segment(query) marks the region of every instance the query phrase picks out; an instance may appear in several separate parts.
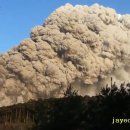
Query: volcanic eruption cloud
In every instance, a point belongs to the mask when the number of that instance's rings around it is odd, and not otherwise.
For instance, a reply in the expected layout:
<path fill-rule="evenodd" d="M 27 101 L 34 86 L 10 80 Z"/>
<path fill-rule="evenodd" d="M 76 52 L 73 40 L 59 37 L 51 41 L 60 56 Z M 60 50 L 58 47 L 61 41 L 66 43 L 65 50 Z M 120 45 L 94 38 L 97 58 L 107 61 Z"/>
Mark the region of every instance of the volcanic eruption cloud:
<path fill-rule="evenodd" d="M 63 91 L 65 91 L 68 85 L 72 84 L 73 88 L 79 91 L 79 94 L 83 95 L 87 94 L 91 96 L 98 92 L 103 85 L 109 82 L 111 75 L 117 82 L 124 81 L 129 82 L 130 74 L 130 15 L 123 15 L 117 14 L 115 10 L 101 6 L 97 4 L 90 6 L 84 6 L 78 5 L 74 6 L 67 4 L 59 8 L 48 17 L 43 25 L 44 26 L 37 26 L 33 28 L 29 38 L 22 41 L 20 45 L 10 50 L 6 53 L 0 55 L 0 106 L 15 104 L 16 103 L 25 102 L 31 99 L 44 98 L 55 97 L 59 97 L 63 96 Z"/>

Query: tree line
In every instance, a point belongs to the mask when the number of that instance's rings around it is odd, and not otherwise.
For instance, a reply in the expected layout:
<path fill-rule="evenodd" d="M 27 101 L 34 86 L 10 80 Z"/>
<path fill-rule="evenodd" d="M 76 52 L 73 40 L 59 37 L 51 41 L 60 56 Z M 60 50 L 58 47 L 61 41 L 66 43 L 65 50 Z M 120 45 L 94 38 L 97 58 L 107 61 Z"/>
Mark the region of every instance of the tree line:
<path fill-rule="evenodd" d="M 119 85 L 112 81 L 112 78 L 111 81 L 110 85 L 106 85 L 106 87 L 102 88 L 101 92 L 96 96 L 91 97 L 87 96 L 81 97 L 83 96 L 78 95 L 78 91 L 73 90 L 71 84 L 64 93 L 64 97 L 62 98 L 54 98 L 46 99 L 44 100 L 40 99 L 37 101 L 30 101 L 27 103 L 15 105 L 8 107 L 0 108 L 0 123 L 4 123 L 6 122 L 10 123 L 17 122 L 21 122 L 26 124 L 30 123 L 35 124 L 32 128 L 32 130 L 66 130 L 121 130 L 129 130 L 130 128 L 130 124 L 128 123 L 121 124 L 117 123 L 113 124 L 112 125 L 113 117 L 118 119 L 119 118 L 125 119 L 125 118 L 129 119 L 130 117 L 130 85 L 128 82 L 127 84 L 123 83 Z"/>

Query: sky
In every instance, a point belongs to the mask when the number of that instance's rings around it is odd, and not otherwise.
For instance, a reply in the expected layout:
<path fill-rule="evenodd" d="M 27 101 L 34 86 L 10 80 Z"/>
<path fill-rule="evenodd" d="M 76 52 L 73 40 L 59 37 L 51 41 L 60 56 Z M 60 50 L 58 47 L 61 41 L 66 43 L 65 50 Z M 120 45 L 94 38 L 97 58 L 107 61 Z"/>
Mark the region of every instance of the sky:
<path fill-rule="evenodd" d="M 42 25 L 47 17 L 56 9 L 61 6 L 67 4 L 65 3 L 69 3 L 73 5 L 79 4 L 84 5 L 91 5 L 95 3 L 98 3 L 107 7 L 111 7 L 113 8 L 118 12 L 116 13 L 125 14 L 130 14 L 130 0 L 0 0 L 0 53 L 3 53 L 7 51 L 11 48 L 18 45 L 21 41 L 30 36 L 31 29 L 35 26 L 38 25 Z"/>

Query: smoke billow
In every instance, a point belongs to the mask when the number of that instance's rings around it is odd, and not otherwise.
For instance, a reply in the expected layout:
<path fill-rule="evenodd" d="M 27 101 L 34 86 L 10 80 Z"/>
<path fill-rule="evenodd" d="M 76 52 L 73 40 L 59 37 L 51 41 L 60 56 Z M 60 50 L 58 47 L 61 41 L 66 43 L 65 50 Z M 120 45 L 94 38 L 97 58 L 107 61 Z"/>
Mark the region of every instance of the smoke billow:
<path fill-rule="evenodd" d="M 62 96 L 62 93 L 66 88 L 69 84 L 73 84 L 74 87 L 79 90 L 79 94 L 87 94 L 91 95 L 98 91 L 102 85 L 109 81 L 111 75 L 117 81 L 129 81 L 130 75 L 130 15 L 120 15 L 116 13 L 116 11 L 110 8 L 106 8 L 97 4 L 90 6 L 91 7 L 79 5 L 74 6 L 67 4 L 61 7 L 51 14 L 42 26 L 37 26 L 32 29 L 31 35 L 29 39 L 25 39 L 18 47 L 12 49 L 5 54 L 1 54 L 0 57 L 0 106 L 13 104 L 16 103 L 28 101 L 30 99 L 54 97 Z"/>

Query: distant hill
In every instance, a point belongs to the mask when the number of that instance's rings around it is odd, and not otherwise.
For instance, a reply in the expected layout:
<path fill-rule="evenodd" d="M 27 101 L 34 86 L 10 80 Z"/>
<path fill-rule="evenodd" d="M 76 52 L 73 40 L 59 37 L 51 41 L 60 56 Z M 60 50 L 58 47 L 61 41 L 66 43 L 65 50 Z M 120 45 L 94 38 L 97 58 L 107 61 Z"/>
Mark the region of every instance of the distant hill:
<path fill-rule="evenodd" d="M 107 87 L 103 89 L 99 95 L 92 97 L 86 96 L 82 97 L 77 95 L 72 92 L 65 91 L 65 95 L 68 95 L 63 98 L 54 98 L 46 99 L 44 100 L 40 99 L 36 101 L 31 100 L 28 102 L 23 104 L 19 104 L 7 107 L 4 107 L 0 108 L 0 128 L 4 129 L 5 130 L 16 130 L 20 129 L 25 130 L 116 130 L 129 130 L 130 126 L 130 122 L 124 122 L 120 124 L 121 123 L 115 119 L 130 119 L 130 84 L 122 84 L 118 87 L 114 82 L 111 87 Z M 66 93 L 70 93 L 70 95 L 66 94 Z M 71 94 L 73 93 L 74 95 Z"/>

